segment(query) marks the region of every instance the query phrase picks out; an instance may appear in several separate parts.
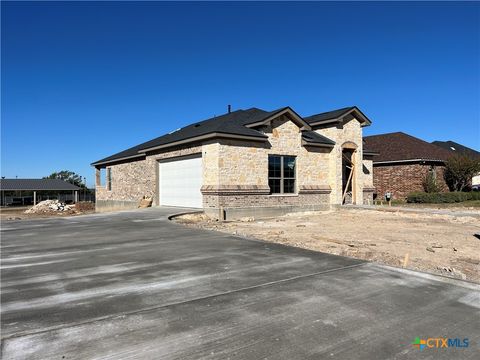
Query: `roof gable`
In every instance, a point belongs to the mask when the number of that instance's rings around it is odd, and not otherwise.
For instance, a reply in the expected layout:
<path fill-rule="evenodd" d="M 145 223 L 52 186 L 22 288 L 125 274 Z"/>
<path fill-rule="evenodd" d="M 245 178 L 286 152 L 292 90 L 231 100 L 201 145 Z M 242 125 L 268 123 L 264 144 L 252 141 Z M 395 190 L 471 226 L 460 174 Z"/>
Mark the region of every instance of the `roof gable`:
<path fill-rule="evenodd" d="M 346 116 L 351 115 L 355 117 L 363 126 L 370 126 L 371 122 L 366 115 L 362 112 L 355 106 L 351 106 L 331 111 L 305 117 L 305 119 L 309 124 L 310 126 L 314 126 L 332 123 L 341 122 Z"/>
<path fill-rule="evenodd" d="M 452 156 L 451 152 L 422 140 L 402 132 L 395 132 L 364 137 L 364 147 L 379 154 L 374 159 L 374 163 L 398 162 L 405 161 L 445 161 Z"/>

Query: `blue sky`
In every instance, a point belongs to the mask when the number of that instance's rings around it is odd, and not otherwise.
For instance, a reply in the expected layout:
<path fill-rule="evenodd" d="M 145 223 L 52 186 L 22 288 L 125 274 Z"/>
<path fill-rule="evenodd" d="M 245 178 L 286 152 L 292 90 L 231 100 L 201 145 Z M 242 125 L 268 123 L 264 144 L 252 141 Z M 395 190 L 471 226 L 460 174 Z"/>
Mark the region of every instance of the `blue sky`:
<path fill-rule="evenodd" d="M 229 103 L 233 109 L 258 107 L 269 110 L 289 105 L 303 116 L 357 104 L 373 121 L 373 125 L 365 130 L 366 135 L 396 131 L 403 131 L 426 140 L 452 140 L 480 150 L 480 4 L 471 2 L 333 3 L 170 3 L 84 2 L 50 3 L 2 2 L 2 71 L 1 174 L 7 177 L 40 177 L 58 170 L 69 169 L 87 177 L 90 186 L 93 182 L 93 171 L 89 163 L 193 122 L 224 113 Z"/>

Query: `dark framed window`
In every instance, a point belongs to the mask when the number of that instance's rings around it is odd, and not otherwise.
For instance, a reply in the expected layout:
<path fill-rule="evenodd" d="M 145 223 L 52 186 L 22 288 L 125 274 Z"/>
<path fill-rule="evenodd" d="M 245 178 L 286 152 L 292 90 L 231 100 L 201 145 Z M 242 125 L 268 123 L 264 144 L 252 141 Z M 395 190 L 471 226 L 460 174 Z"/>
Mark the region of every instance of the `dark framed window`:
<path fill-rule="evenodd" d="M 296 158 L 292 156 L 269 155 L 268 162 L 268 180 L 271 194 L 290 194 L 295 193 L 296 169 Z"/>
<path fill-rule="evenodd" d="M 112 190 L 112 179 L 111 168 L 107 168 L 106 173 L 106 180 L 107 190 L 110 191 Z"/>

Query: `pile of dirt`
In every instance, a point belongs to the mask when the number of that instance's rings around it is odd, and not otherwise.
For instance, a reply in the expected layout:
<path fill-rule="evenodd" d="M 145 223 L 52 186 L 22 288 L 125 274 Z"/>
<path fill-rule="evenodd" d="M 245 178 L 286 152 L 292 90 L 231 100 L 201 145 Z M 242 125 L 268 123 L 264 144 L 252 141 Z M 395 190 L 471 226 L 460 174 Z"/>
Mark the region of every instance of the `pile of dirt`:
<path fill-rule="evenodd" d="M 57 200 L 44 200 L 35 205 L 29 209 L 24 212 L 27 214 L 40 214 L 47 213 L 68 212 L 75 212 L 75 205 L 68 205 Z"/>

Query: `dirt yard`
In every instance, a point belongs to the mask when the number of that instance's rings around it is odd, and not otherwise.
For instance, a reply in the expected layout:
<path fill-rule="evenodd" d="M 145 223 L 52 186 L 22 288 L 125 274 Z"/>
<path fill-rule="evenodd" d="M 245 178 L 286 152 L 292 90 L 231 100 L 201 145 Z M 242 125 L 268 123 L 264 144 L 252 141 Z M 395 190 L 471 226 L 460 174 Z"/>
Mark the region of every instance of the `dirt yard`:
<path fill-rule="evenodd" d="M 73 209 L 66 211 L 44 211 L 36 213 L 26 213 L 26 211 L 32 208 L 27 206 L 19 207 L 8 207 L 0 209 L 0 220 L 17 220 L 37 218 L 61 217 L 66 216 L 72 216 L 88 214 L 95 212 L 95 204 L 88 202 L 78 202 Z"/>
<path fill-rule="evenodd" d="M 334 211 L 299 213 L 266 220 L 243 219 L 245 221 L 225 222 L 218 222 L 210 220 L 203 214 L 181 216 L 175 220 L 186 225 L 221 231 L 248 237 L 339 255 L 363 259 L 393 266 L 414 269 L 474 281 L 480 283 L 480 239 L 473 235 L 480 232 L 480 211 L 478 217 L 397 212 L 350 209 L 341 209 Z"/>

